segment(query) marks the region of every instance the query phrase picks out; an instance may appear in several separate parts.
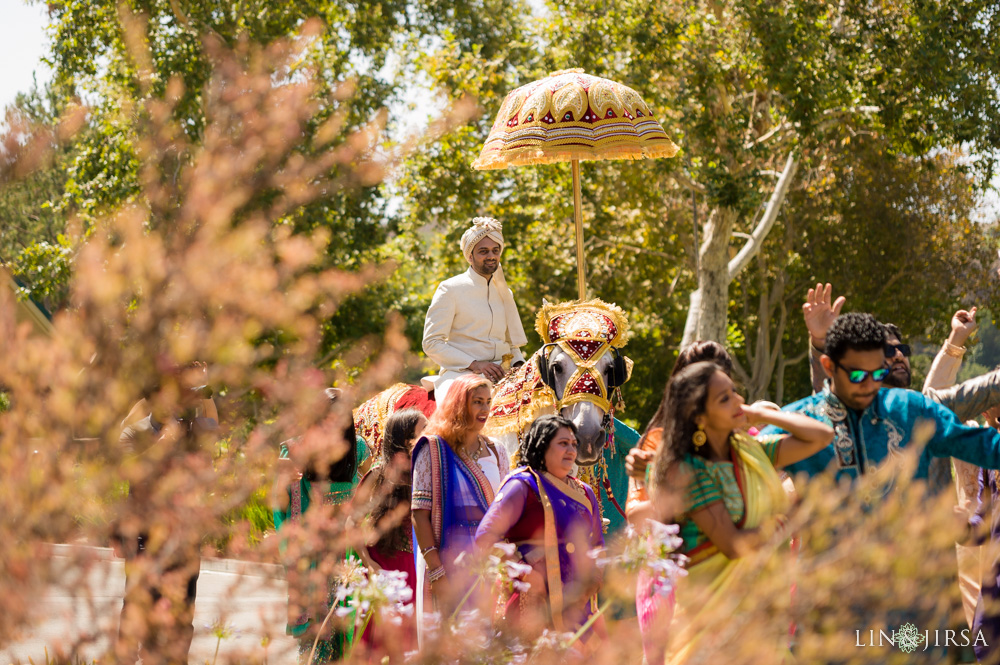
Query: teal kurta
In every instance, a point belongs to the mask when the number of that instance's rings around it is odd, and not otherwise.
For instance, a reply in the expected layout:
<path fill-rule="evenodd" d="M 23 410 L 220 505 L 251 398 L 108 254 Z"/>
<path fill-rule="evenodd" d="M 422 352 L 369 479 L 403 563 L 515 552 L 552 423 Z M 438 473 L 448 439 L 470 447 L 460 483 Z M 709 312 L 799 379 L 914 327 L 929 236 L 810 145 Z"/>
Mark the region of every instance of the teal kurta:
<path fill-rule="evenodd" d="M 790 474 L 805 472 L 812 476 L 831 468 L 839 478 L 845 476 L 853 479 L 870 471 L 892 455 L 910 444 L 915 425 L 922 421 L 934 424 L 934 432 L 921 454 L 914 477 L 927 479 L 930 459 L 934 457 L 953 457 L 989 469 L 1000 469 L 1000 433 L 991 428 L 969 427 L 960 422 L 952 411 L 914 390 L 882 388 L 871 404 L 862 413 L 846 408 L 832 392 L 828 381 L 823 391 L 784 407 L 784 411 L 801 413 L 832 426 L 836 436 L 831 444 L 813 456 L 786 468 Z M 771 426 L 763 431 L 766 435 L 783 431 Z"/>

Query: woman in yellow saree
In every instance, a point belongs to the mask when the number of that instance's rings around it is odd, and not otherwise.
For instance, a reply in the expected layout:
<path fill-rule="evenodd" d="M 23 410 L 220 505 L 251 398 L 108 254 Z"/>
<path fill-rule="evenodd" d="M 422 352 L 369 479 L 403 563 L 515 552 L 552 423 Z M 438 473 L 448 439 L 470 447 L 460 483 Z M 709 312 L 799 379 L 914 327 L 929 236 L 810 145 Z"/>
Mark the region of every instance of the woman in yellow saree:
<path fill-rule="evenodd" d="M 688 576 L 676 586 L 677 611 L 666 662 L 673 665 L 685 662 L 697 653 L 706 628 L 704 620 L 722 600 L 741 590 L 733 584 L 739 577 L 742 556 L 756 547 L 771 532 L 768 523 L 780 518 L 788 502 L 776 469 L 809 457 L 827 446 L 833 438 L 832 428 L 810 418 L 791 413 L 745 405 L 729 376 L 716 363 L 698 362 L 678 372 L 668 383 L 660 443 L 653 471 L 654 501 L 682 493 L 683 514 L 677 519 L 688 559 Z M 748 424 L 773 424 L 790 433 L 756 440 L 742 430 Z"/>

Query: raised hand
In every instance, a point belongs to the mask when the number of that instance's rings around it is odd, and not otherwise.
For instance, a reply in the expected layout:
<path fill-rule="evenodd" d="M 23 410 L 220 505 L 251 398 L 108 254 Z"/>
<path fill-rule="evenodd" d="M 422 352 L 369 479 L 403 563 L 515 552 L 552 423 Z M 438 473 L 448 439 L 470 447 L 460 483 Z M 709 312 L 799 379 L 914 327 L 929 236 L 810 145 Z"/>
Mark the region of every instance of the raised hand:
<path fill-rule="evenodd" d="M 977 324 L 975 318 L 977 308 L 973 307 L 970 311 L 958 310 L 954 315 L 951 321 L 951 333 L 949 337 L 949 342 L 957 346 L 963 346 L 967 340 L 977 328 Z"/>
<path fill-rule="evenodd" d="M 810 336 L 810 340 L 815 348 L 823 349 L 825 345 L 826 333 L 839 315 L 846 300 L 845 296 L 841 296 L 831 303 L 832 295 L 832 285 L 819 283 L 815 288 L 808 289 L 806 301 L 803 305 L 803 314 Z"/>
<path fill-rule="evenodd" d="M 646 450 L 637 447 L 631 449 L 626 457 L 626 470 L 629 476 L 637 480 L 645 480 L 647 466 L 652 463 L 655 456 L 655 452 Z"/>
<path fill-rule="evenodd" d="M 780 412 L 780 408 L 776 403 L 760 400 L 751 404 L 745 404 L 742 408 L 744 414 L 747 419 L 747 427 L 758 427 L 769 424 L 767 417 L 768 412 Z"/>

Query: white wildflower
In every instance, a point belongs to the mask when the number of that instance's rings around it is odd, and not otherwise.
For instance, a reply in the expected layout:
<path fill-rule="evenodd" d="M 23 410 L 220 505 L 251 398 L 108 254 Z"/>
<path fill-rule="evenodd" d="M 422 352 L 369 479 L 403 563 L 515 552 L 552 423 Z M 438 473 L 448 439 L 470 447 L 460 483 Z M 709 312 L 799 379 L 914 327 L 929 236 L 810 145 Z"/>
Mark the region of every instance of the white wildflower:
<path fill-rule="evenodd" d="M 529 574 L 533 571 L 532 567 L 525 563 L 517 561 L 507 561 L 505 563 L 507 575 L 511 578 L 519 578 Z"/>
<path fill-rule="evenodd" d="M 533 652 L 550 651 L 554 651 L 559 652 L 564 651 L 573 638 L 573 633 L 565 632 L 561 632 L 545 629 L 535 642 Z"/>
<path fill-rule="evenodd" d="M 434 639 L 439 632 L 442 624 L 442 616 L 440 612 L 425 612 L 422 616 L 421 620 L 428 639 Z"/>
<path fill-rule="evenodd" d="M 358 619 L 372 612 L 387 615 L 407 615 L 412 612 L 412 602 L 413 592 L 407 584 L 407 573 L 400 571 L 382 571 L 370 574 L 365 568 L 360 568 L 360 575 L 357 568 L 352 566 L 347 569 L 340 579 L 340 583 L 336 595 L 337 602 L 344 605 L 334 611 L 341 619 L 356 611 Z"/>
<path fill-rule="evenodd" d="M 602 547 L 588 553 L 600 567 L 612 565 L 631 572 L 646 570 L 655 577 L 654 589 L 658 594 L 667 595 L 673 590 L 677 578 L 686 574 L 684 567 L 687 561 L 686 557 L 675 552 L 684 544 L 679 535 L 679 526 L 664 524 L 648 519 L 641 532 L 629 525 L 626 530 L 621 551 L 614 556 Z"/>
<path fill-rule="evenodd" d="M 672 552 L 683 546 L 683 540 L 679 535 L 679 525 L 675 524 L 664 524 L 651 519 L 646 519 L 646 525 L 648 529 L 649 538 L 667 551 Z"/>
<path fill-rule="evenodd" d="M 512 589 L 512 583 L 516 580 L 521 583 L 523 589 L 527 590 L 530 585 L 526 582 L 517 579 L 532 572 L 532 567 L 521 561 L 514 560 L 510 558 L 517 556 L 517 550 L 515 545 L 506 542 L 496 543 L 490 554 L 484 557 L 480 556 L 474 560 L 470 557 L 463 556 L 464 552 L 456 559 L 456 563 L 465 563 L 468 570 L 485 584 L 490 585 L 498 582 L 502 586 Z"/>
<path fill-rule="evenodd" d="M 461 639 L 465 650 L 484 650 L 490 647 L 493 636 L 492 622 L 491 617 L 482 613 L 477 609 L 461 610 L 450 628 L 451 633 L 457 639 Z"/>

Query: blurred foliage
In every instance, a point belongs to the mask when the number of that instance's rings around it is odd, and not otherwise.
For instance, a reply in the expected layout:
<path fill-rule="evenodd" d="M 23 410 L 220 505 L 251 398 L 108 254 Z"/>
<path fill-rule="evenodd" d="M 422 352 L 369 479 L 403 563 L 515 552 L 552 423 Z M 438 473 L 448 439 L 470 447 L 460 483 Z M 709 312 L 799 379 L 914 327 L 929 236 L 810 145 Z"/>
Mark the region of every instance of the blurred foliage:
<path fill-rule="evenodd" d="M 273 511 L 266 483 L 262 482 L 251 496 L 238 507 L 222 518 L 223 522 L 230 527 L 234 527 L 234 531 L 245 525 L 250 526 L 247 535 L 250 546 L 255 546 L 259 544 L 268 532 L 273 532 L 274 528 Z M 219 552 L 226 552 L 232 534 L 225 534 L 222 539 L 213 544 Z"/>
<path fill-rule="evenodd" d="M 27 285 L 21 288 L 29 296 L 42 303 L 51 311 L 68 301 L 73 252 L 71 244 L 65 235 L 59 233 L 54 243 L 44 240 L 36 240 L 17 254 L 10 269 Z"/>
<path fill-rule="evenodd" d="M 220 545 L 224 556 L 279 559 L 277 539 L 257 548 L 275 481 L 281 488 L 306 464 L 327 465 L 342 455 L 338 433 L 350 419 L 355 393 L 348 389 L 342 405 L 332 409 L 323 388 L 346 380 L 346 373 L 315 369 L 322 347 L 322 327 L 343 300 L 379 277 L 378 269 L 342 270 L 326 266 L 329 229 L 294 231 L 281 221 L 303 206 L 332 192 L 379 182 L 396 161 L 374 149 L 378 127 L 350 128 L 336 117 L 325 125 L 328 141 L 301 159 L 305 128 L 316 116 L 316 70 L 302 68 L 297 80 L 274 84 L 277 74 L 299 61 L 320 29 L 311 22 L 298 38 L 261 46 L 244 43 L 231 49 L 211 38 L 204 45 L 215 63 L 202 94 L 208 120 L 200 144 L 188 139 L 174 113 L 184 86 L 173 82 L 160 97 L 146 87 L 134 144 L 142 195 L 93 217 L 87 241 L 78 245 L 68 284 L 68 306 L 55 315 L 53 336 L 33 336 L 29 326 L 17 326 L 10 292 L 0 291 L 0 324 L 7 347 L 0 361 L 0 381 L 10 405 L 0 415 L 0 470 L 6 479 L 0 492 L 0 510 L 18 517 L 0 522 L 0 575 L 6 582 L 0 609 L 0 644 L 8 645 L 33 618 L 34 600 L 50 585 L 65 583 L 44 553 L 51 543 L 106 543 L 112 531 L 127 543 L 146 533 L 145 555 L 134 562 L 129 578 L 138 588 L 170 585 L 172 566 L 195 559 L 205 543 Z M 13 127 L 2 137 L 7 147 L 1 183 L 45 167 L 73 128 L 87 132 L 71 109 L 56 129 Z M 379 361 L 355 382 L 362 395 L 388 383 L 401 371 L 406 344 L 398 321 L 361 351 L 348 349 L 347 360 L 375 354 Z M 316 511 L 316 528 L 285 540 L 284 556 L 303 556 L 344 536 L 344 524 Z M 202 401 L 196 385 L 224 386 L 217 394 L 222 423 L 217 434 L 187 428 L 189 408 Z M 121 442 L 122 417 L 139 396 L 146 398 L 144 412 L 165 425 L 156 439 Z M 137 643 L 156 631 L 170 635 L 177 622 L 141 608 L 122 623 L 121 634 Z M 274 478 L 278 442 L 301 437 L 292 460 Z M 86 571 L 97 565 L 93 550 L 72 550 L 67 563 Z M 91 638 L 85 635 L 61 647 L 73 655 Z M 142 35 L 134 18 L 124 15 L 132 36 Z M 145 52 L 139 40 L 130 45 L 138 62 Z"/>

